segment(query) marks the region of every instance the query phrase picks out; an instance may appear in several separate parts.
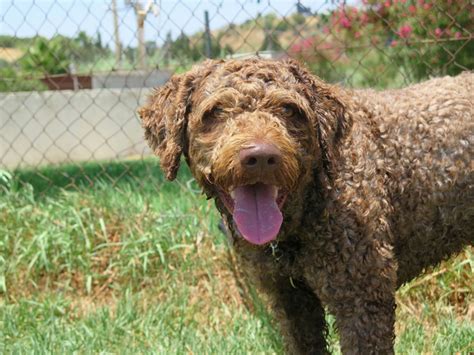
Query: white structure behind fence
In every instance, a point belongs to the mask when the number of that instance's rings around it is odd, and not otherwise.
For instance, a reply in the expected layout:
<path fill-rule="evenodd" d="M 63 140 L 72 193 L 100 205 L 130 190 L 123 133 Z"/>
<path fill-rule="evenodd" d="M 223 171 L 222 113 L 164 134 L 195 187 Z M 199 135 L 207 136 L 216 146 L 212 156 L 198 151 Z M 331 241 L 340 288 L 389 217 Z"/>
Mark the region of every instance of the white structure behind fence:
<path fill-rule="evenodd" d="M 150 89 L 91 89 L 93 90 L 67 91 L 25 92 L 0 94 L 0 168 L 15 168 L 21 166 L 39 166 L 56 163 L 111 159 L 148 154 L 138 116 L 136 110 L 143 103 Z"/>

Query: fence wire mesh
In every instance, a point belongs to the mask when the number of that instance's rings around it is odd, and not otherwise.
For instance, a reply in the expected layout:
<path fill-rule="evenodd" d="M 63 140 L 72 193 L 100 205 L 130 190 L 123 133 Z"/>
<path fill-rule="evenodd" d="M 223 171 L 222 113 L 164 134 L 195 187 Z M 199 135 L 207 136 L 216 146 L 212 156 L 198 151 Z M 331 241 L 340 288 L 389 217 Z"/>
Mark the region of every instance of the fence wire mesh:
<path fill-rule="evenodd" d="M 210 0 L 166 1 L 113 0 L 101 2 L 82 0 L 4 1 L 0 5 L 0 172 L 15 171 L 22 184 L 33 184 L 38 194 L 54 187 L 74 188 L 92 186 L 102 180 L 115 184 L 125 181 L 141 184 L 156 175 L 156 163 L 145 146 L 136 110 L 152 87 L 162 85 L 173 73 L 186 71 L 195 63 L 207 58 L 243 58 L 258 54 L 262 57 L 280 59 L 292 56 L 303 62 L 316 74 L 328 81 L 356 87 L 398 87 L 434 76 L 455 74 L 474 68 L 474 48 L 472 37 L 474 10 L 471 0 L 455 0 L 271 1 L 267 0 L 227 1 Z"/>

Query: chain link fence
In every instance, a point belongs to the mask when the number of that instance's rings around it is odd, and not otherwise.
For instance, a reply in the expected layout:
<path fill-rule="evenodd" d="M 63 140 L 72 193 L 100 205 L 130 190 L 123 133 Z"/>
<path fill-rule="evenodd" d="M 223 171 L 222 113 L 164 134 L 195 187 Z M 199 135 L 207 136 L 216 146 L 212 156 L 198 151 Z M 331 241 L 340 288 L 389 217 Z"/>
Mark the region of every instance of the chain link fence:
<path fill-rule="evenodd" d="M 13 171 L 21 184 L 32 184 L 40 195 L 53 187 L 72 188 L 92 186 L 102 179 L 114 184 L 124 180 L 142 183 L 156 174 L 156 165 L 144 143 L 136 111 L 152 87 L 161 86 L 173 73 L 186 71 L 195 63 L 207 58 L 244 58 L 255 55 L 277 59 L 293 57 L 303 62 L 316 74 L 328 81 L 355 87 L 371 87 L 382 88 L 399 87 L 434 76 L 455 74 L 474 68 L 474 48 L 472 37 L 474 22 L 474 7 L 471 0 L 417 0 L 299 1 L 242 0 L 238 1 L 198 0 L 165 1 L 111 0 L 100 2 L 89 0 L 73 0 L 13 1 L 3 0 L 0 4 L 0 172 Z"/>

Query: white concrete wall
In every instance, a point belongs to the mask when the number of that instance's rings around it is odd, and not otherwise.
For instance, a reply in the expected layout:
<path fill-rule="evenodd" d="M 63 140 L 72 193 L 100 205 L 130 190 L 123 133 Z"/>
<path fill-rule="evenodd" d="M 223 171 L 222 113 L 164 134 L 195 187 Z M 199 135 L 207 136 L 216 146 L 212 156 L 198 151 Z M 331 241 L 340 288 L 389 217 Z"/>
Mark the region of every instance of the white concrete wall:
<path fill-rule="evenodd" d="M 29 92 L 0 94 L 0 168 L 13 168 L 21 166 L 39 166 L 55 163 L 109 159 L 150 154 L 143 139 L 143 134 L 136 110 L 143 103 L 151 89 L 92 89 L 94 90 Z"/>
<path fill-rule="evenodd" d="M 101 74 L 94 74 L 92 77 L 92 89 L 107 88 L 149 88 L 161 86 L 171 77 L 172 73 L 173 72 L 160 70 L 146 71 L 135 70 L 131 71 L 119 71 Z"/>

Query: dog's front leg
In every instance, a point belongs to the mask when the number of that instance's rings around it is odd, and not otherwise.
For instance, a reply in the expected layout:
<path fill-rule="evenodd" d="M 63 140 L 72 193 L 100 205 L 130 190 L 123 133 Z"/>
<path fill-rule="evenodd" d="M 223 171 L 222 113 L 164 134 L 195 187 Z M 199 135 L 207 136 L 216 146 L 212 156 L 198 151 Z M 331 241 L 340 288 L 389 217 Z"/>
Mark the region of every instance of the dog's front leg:
<path fill-rule="evenodd" d="M 343 305 L 338 305 L 339 310 L 335 312 L 336 318 L 336 323 L 340 336 L 341 349 L 343 354 L 393 354 L 394 334 L 394 318 L 395 302 L 394 297 L 379 295 L 379 298 L 367 295 L 355 296 L 352 301 Z"/>
<path fill-rule="evenodd" d="M 334 273 L 329 273 L 323 299 L 328 302 L 329 308 L 336 318 L 336 324 L 340 337 L 341 349 L 343 354 L 393 354 L 394 337 L 395 306 L 396 264 L 386 251 L 380 253 L 380 249 L 367 246 L 363 253 L 358 252 L 338 267 L 333 268 Z"/>
<path fill-rule="evenodd" d="M 275 280 L 266 279 L 261 285 L 263 287 L 263 291 L 269 295 L 272 301 L 272 307 L 280 326 L 285 342 L 287 352 L 291 354 L 328 354 L 326 341 L 327 329 L 325 318 L 325 312 L 318 297 L 315 294 L 303 281 L 293 280 L 288 277 L 280 277 Z"/>

